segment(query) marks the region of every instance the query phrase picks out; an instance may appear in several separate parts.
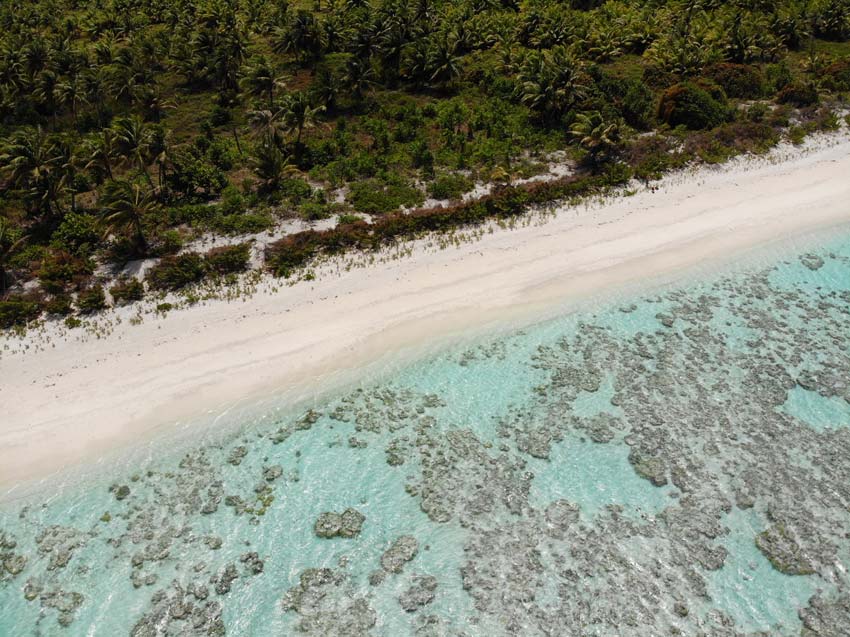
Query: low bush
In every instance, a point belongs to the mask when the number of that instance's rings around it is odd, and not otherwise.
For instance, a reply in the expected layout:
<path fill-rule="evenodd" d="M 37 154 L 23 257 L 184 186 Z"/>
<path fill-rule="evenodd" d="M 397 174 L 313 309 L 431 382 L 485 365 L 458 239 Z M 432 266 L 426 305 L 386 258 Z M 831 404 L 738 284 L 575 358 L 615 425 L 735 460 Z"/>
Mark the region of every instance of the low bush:
<path fill-rule="evenodd" d="M 202 279 L 205 273 L 205 265 L 203 257 L 194 251 L 176 256 L 164 258 L 147 273 L 146 278 L 150 287 L 156 290 L 177 290 Z"/>
<path fill-rule="evenodd" d="M 175 206 L 167 209 L 166 216 L 168 225 L 172 226 L 185 224 L 195 227 L 201 227 L 213 222 L 222 212 L 222 208 L 218 205 L 194 204 L 190 205 Z"/>
<path fill-rule="evenodd" d="M 63 248 L 76 255 L 84 257 L 91 254 L 101 239 L 102 233 L 98 226 L 98 219 L 93 215 L 80 212 L 69 212 L 64 217 L 61 223 L 51 237 L 51 244 L 57 247 Z"/>
<path fill-rule="evenodd" d="M 634 81 L 630 81 L 619 105 L 620 111 L 625 121 L 631 126 L 639 130 L 648 130 L 653 126 L 655 117 L 654 110 L 655 97 L 653 93 L 645 83 L 634 79 Z"/>
<path fill-rule="evenodd" d="M 720 163 L 745 152 L 762 153 L 776 144 L 779 140 L 779 134 L 767 124 L 742 121 L 723 125 L 711 131 L 702 132 L 689 137 L 685 144 L 685 153 L 699 158 L 709 164 Z"/>
<path fill-rule="evenodd" d="M 269 215 L 261 213 L 245 213 L 243 214 L 237 214 L 225 215 L 217 218 L 210 223 L 209 227 L 214 230 L 229 235 L 234 236 L 259 233 L 271 227 L 275 223 Z"/>
<path fill-rule="evenodd" d="M 428 185 L 428 195 L 435 199 L 458 199 L 464 194 L 473 188 L 473 184 L 471 180 L 463 175 L 455 174 L 444 174 L 436 177 L 437 178 Z"/>
<path fill-rule="evenodd" d="M 106 299 L 103 287 L 100 285 L 94 285 L 83 290 L 78 294 L 77 303 L 78 310 L 82 314 L 90 314 L 106 308 Z"/>
<path fill-rule="evenodd" d="M 818 103 L 819 99 L 817 90 L 813 84 L 807 83 L 794 82 L 789 84 L 779 91 L 776 97 L 776 101 L 781 104 L 789 104 L 799 107 L 810 106 Z"/>
<path fill-rule="evenodd" d="M 729 112 L 726 103 L 720 99 L 722 92 L 713 91 L 713 95 L 703 86 L 689 82 L 672 86 L 664 92 L 659 103 L 658 114 L 659 118 L 671 126 L 684 126 L 690 129 L 695 130 L 714 128 L 727 120 Z"/>
<path fill-rule="evenodd" d="M 824 70 L 822 80 L 823 87 L 833 91 L 850 91 L 850 59 L 842 59 L 832 64 Z"/>
<path fill-rule="evenodd" d="M 248 243 L 244 243 L 236 245 L 214 248 L 207 252 L 204 256 L 205 265 L 208 271 L 221 275 L 241 272 L 247 269 L 250 256 L 250 247 Z"/>
<path fill-rule="evenodd" d="M 356 211 L 371 214 L 383 214 L 391 212 L 402 206 L 410 207 L 420 205 L 424 200 L 421 192 L 412 186 L 401 184 L 385 184 L 375 178 L 353 183 L 347 198 Z"/>
<path fill-rule="evenodd" d="M 70 314 L 73 310 L 70 297 L 63 295 L 58 295 L 46 301 L 43 306 L 44 311 L 48 314 L 62 316 Z"/>
<path fill-rule="evenodd" d="M 110 287 L 109 291 L 113 299 L 116 304 L 122 304 L 140 300 L 144 297 L 144 287 L 142 282 L 135 278 L 128 277 L 119 279 L 114 285 Z"/>
<path fill-rule="evenodd" d="M 287 277 L 296 269 L 304 266 L 321 253 L 336 254 L 351 249 L 374 250 L 400 239 L 408 239 L 426 233 L 479 224 L 489 219 L 506 219 L 520 215 L 530 206 L 590 194 L 610 186 L 621 185 L 631 179 L 632 171 L 626 165 L 614 165 L 601 175 L 571 176 L 549 182 L 538 182 L 515 187 L 507 186 L 485 197 L 447 207 L 420 209 L 407 213 L 393 213 L 382 217 L 372 224 L 361 221 L 342 223 L 331 229 L 319 231 L 309 230 L 289 235 L 266 247 L 266 266 L 276 275 Z"/>
<path fill-rule="evenodd" d="M 163 231 L 157 238 L 153 252 L 157 256 L 164 256 L 176 254 L 183 248 L 183 238 L 179 231 L 175 229 Z"/>
<path fill-rule="evenodd" d="M 768 65 L 765 69 L 766 88 L 768 92 L 775 93 L 781 90 L 786 86 L 793 82 L 793 75 L 787 63 L 783 60 L 781 63 Z"/>
<path fill-rule="evenodd" d="M 247 204 L 243 195 L 237 188 L 231 185 L 225 188 L 222 193 L 221 200 L 219 205 L 221 210 L 224 214 L 240 214 L 245 212 L 247 208 Z"/>
<path fill-rule="evenodd" d="M 719 85 L 730 98 L 755 99 L 764 96 L 765 84 L 765 78 L 761 71 L 756 67 L 744 64 L 721 63 L 710 66 L 704 71 L 704 75 Z"/>
<path fill-rule="evenodd" d="M 635 177 L 644 181 L 657 180 L 667 171 L 672 168 L 678 156 L 671 154 L 671 147 L 669 142 L 665 137 L 657 135 L 639 137 L 628 145 L 624 154 L 624 158 L 634 171 Z"/>
<path fill-rule="evenodd" d="M 79 289 L 84 285 L 93 271 L 93 265 L 89 259 L 79 257 L 63 249 L 59 249 L 48 253 L 43 260 L 37 274 L 43 289 L 51 293 L 59 293 L 72 286 Z"/>
<path fill-rule="evenodd" d="M 308 201 L 301 204 L 298 209 L 299 216 L 308 221 L 315 221 L 329 218 L 332 214 L 333 207 L 331 205 L 314 201 Z"/>
<path fill-rule="evenodd" d="M 17 326 L 23 326 L 27 323 L 38 318 L 42 311 L 42 307 L 37 301 L 24 298 L 25 297 L 12 297 L 8 299 L 0 302 L 0 328 L 6 329 Z"/>

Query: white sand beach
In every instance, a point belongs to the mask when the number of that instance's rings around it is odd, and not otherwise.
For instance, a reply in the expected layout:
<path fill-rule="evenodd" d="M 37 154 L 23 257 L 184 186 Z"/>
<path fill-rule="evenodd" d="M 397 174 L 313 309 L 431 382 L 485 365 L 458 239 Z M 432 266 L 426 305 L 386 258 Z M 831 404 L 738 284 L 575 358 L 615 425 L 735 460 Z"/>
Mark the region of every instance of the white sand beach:
<path fill-rule="evenodd" d="M 599 205 L 563 209 L 547 222 L 485 234 L 482 239 L 439 250 L 416 244 L 412 256 L 331 274 L 331 266 L 317 268 L 317 280 L 260 292 L 246 301 L 212 301 L 157 317 L 149 315 L 137 326 L 124 319 L 108 336 L 57 338 L 42 349 L 13 347 L 0 357 L 0 486 L 33 479 L 140 440 L 164 426 L 221 409 L 243 398 L 281 392 L 302 398 L 389 351 L 475 329 L 486 323 L 536 316 L 569 300 L 635 284 L 734 256 L 758 246 L 850 222 L 850 138 L 845 133 L 814 138 L 801 149 L 784 146 L 765 158 L 739 160 L 725 166 L 671 175 L 654 188 Z M 26 337 L 42 340 L 44 333 Z"/>

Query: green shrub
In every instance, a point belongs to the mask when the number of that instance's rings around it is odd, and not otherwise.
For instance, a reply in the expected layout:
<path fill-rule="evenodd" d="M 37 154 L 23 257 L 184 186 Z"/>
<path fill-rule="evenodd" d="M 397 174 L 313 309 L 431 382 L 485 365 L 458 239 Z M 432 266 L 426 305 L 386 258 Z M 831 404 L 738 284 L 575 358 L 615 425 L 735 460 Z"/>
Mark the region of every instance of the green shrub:
<path fill-rule="evenodd" d="M 768 105 L 759 102 L 751 105 L 747 110 L 746 115 L 747 119 L 753 122 L 763 122 L 770 111 L 770 109 Z"/>
<path fill-rule="evenodd" d="M 313 201 L 309 201 L 301 204 L 298 210 L 300 216 L 304 219 L 310 221 L 320 220 L 329 218 L 332 214 L 333 206 L 325 203 L 321 203 Z"/>
<path fill-rule="evenodd" d="M 507 186 L 485 197 L 443 208 L 420 209 L 407 213 L 386 214 L 371 225 L 362 221 L 349 224 L 340 224 L 328 230 L 309 230 L 289 235 L 267 246 L 265 254 L 267 267 L 276 275 L 287 277 L 297 268 L 305 266 L 320 253 L 340 253 L 350 249 L 373 250 L 402 238 L 410 238 L 421 234 L 477 224 L 492 218 L 506 219 L 522 214 L 528 206 L 585 195 L 625 183 L 632 177 L 632 171 L 627 165 L 616 165 L 603 175 L 572 176 L 549 182 L 529 184 L 518 187 Z"/>
<path fill-rule="evenodd" d="M 726 103 L 717 98 L 717 92 L 713 97 L 705 88 L 689 82 L 675 85 L 666 90 L 662 96 L 659 105 L 658 114 L 660 119 L 672 126 L 684 126 L 693 130 L 713 128 L 724 122 L 728 117 L 729 112 Z"/>
<path fill-rule="evenodd" d="M 250 247 L 248 243 L 243 243 L 237 245 L 214 248 L 207 252 L 204 256 L 204 260 L 208 271 L 221 275 L 233 273 L 241 272 L 247 269 L 250 256 Z"/>
<path fill-rule="evenodd" d="M 51 243 L 57 247 L 64 248 L 73 253 L 80 256 L 88 256 L 94 250 L 101 238 L 102 233 L 98 230 L 98 218 L 90 214 L 78 212 L 69 212 L 63 219 L 61 223 L 51 237 Z"/>
<path fill-rule="evenodd" d="M 77 301 L 77 306 L 81 314 L 90 314 L 106 308 L 106 300 L 104 290 L 101 285 L 95 285 L 81 291 L 78 296 Z"/>
<path fill-rule="evenodd" d="M 217 205 L 194 204 L 171 207 L 167 211 L 167 219 L 168 225 L 181 225 L 185 224 L 195 227 L 202 227 L 212 222 L 221 215 L 221 207 Z"/>
<path fill-rule="evenodd" d="M 790 104 L 799 107 L 810 106 L 818 103 L 819 97 L 816 89 L 814 85 L 810 83 L 805 83 L 796 82 L 789 84 L 779 91 L 776 97 L 776 101 L 781 104 Z"/>
<path fill-rule="evenodd" d="M 175 229 L 171 229 L 161 233 L 157 240 L 154 252 L 157 256 L 164 256 L 178 253 L 182 248 L 184 243 L 181 233 Z"/>
<path fill-rule="evenodd" d="M 25 299 L 24 297 L 18 297 L 14 298 L 10 298 L 4 301 L 0 301 L 0 328 L 6 329 L 17 326 L 22 326 L 31 321 L 36 319 L 41 313 L 42 309 L 40 305 L 37 301 Z"/>
<path fill-rule="evenodd" d="M 60 295 L 52 298 L 44 303 L 43 308 L 47 314 L 64 316 L 70 314 L 72 311 L 71 298 L 65 295 Z"/>
<path fill-rule="evenodd" d="M 628 82 L 628 87 L 622 97 L 620 108 L 621 113 L 625 121 L 630 125 L 639 130 L 647 130 L 651 128 L 654 122 L 654 94 L 644 82 L 635 80 Z"/>
<path fill-rule="evenodd" d="M 386 185 L 375 179 L 371 179 L 353 183 L 347 198 L 356 211 L 371 214 L 383 214 L 396 210 L 403 205 L 409 207 L 420 205 L 424 200 L 421 192 L 409 185 L 393 184 Z"/>
<path fill-rule="evenodd" d="M 651 135 L 638 138 L 628 145 L 625 154 L 625 159 L 633 169 L 636 178 L 647 181 L 660 179 L 664 172 L 673 167 L 674 157 L 670 152 L 671 148 L 667 139 L 657 135 Z"/>
<path fill-rule="evenodd" d="M 305 180 L 298 178 L 290 178 L 282 181 L 276 190 L 294 205 L 296 205 L 302 201 L 309 198 L 312 193 L 312 187 Z"/>
<path fill-rule="evenodd" d="M 150 287 L 157 290 L 176 290 L 201 280 L 205 273 L 205 263 L 203 258 L 199 253 L 189 252 L 176 256 L 164 258 L 147 273 L 146 278 Z"/>
<path fill-rule="evenodd" d="M 834 91 L 850 91 L 850 59 L 842 59 L 832 64 L 824 70 L 822 81 L 824 88 Z"/>
<path fill-rule="evenodd" d="M 428 185 L 428 194 L 435 199 L 458 199 L 464 194 L 473 188 L 473 184 L 471 180 L 463 175 L 455 174 L 444 174 L 436 177 L 437 178 Z"/>
<path fill-rule="evenodd" d="M 744 64 L 720 63 L 707 68 L 704 72 L 705 76 L 717 83 L 730 98 L 757 99 L 764 94 L 765 79 L 760 70 L 756 67 Z"/>
<path fill-rule="evenodd" d="M 122 304 L 140 300 L 144 297 L 144 287 L 142 282 L 135 278 L 128 277 L 119 279 L 109 290 L 116 304 Z"/>
<path fill-rule="evenodd" d="M 213 230 L 229 235 L 234 235 L 255 234 L 268 229 L 274 224 L 273 220 L 269 215 L 261 213 L 246 213 L 242 214 L 234 214 L 221 216 L 213 221 L 209 226 Z"/>
<path fill-rule="evenodd" d="M 360 216 L 348 213 L 344 213 L 339 215 L 337 221 L 338 225 L 348 225 L 357 223 L 363 221 L 363 220 Z"/>
<path fill-rule="evenodd" d="M 697 156 L 707 163 L 719 163 L 739 154 L 748 152 L 759 154 L 765 152 L 777 144 L 780 138 L 776 130 L 767 124 L 747 121 L 739 121 L 731 123 L 724 124 L 711 131 L 701 132 L 690 137 L 685 144 L 685 149 L 687 153 Z"/>
<path fill-rule="evenodd" d="M 43 260 L 39 269 L 37 275 L 44 290 L 51 293 L 59 293 L 71 286 L 79 288 L 83 286 L 93 271 L 93 265 L 90 260 L 79 257 L 65 250 L 59 249 L 48 253 Z"/>
<path fill-rule="evenodd" d="M 775 93 L 781 90 L 786 86 L 792 83 L 793 79 L 793 75 L 789 67 L 785 61 L 779 62 L 781 63 L 768 65 L 765 70 L 766 88 L 768 92 Z"/>
<path fill-rule="evenodd" d="M 231 185 L 223 189 L 221 201 L 219 205 L 221 210 L 225 214 L 240 214 L 245 212 L 247 208 L 245 199 L 241 192 Z"/>

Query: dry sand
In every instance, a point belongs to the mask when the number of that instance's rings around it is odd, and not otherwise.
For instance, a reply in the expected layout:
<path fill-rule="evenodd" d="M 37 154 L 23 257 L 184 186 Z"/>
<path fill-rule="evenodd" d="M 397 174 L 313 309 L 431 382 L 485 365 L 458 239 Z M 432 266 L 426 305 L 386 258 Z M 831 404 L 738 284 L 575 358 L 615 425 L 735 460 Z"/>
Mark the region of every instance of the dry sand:
<path fill-rule="evenodd" d="M 214 301 L 132 325 L 126 319 L 104 338 L 58 338 L 41 351 L 23 351 L 17 343 L 0 358 L 0 483 L 6 487 L 45 475 L 150 437 L 167 426 L 228 408 L 236 401 L 283 393 L 292 401 L 312 396 L 344 380 L 384 354 L 502 323 L 538 317 L 568 301 L 611 289 L 620 289 L 732 257 L 755 247 L 850 222 L 850 138 L 844 133 L 809 141 L 804 149 L 782 147 L 766 158 L 736 161 L 721 168 L 704 169 L 669 176 L 652 192 L 642 189 L 632 196 L 589 207 L 565 208 L 548 222 L 486 234 L 481 240 L 440 250 L 414 243 L 414 256 L 332 275 L 319 270 L 318 280 L 256 294 L 246 302 Z"/>

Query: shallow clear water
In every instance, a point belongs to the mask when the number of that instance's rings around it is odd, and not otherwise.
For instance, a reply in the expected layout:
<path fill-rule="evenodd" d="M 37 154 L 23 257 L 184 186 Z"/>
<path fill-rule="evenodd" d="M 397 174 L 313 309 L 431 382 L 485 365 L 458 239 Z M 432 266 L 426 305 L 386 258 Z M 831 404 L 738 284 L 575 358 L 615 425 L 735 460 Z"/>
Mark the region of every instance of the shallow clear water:
<path fill-rule="evenodd" d="M 26 498 L 0 506 L 0 635 L 516 635 L 800 635 L 841 635 L 850 621 L 847 574 L 850 555 L 850 234 L 815 251 L 721 275 L 642 298 L 627 299 L 434 355 L 297 412 L 277 406 L 217 440 L 120 462 L 68 483 L 59 475 Z M 318 537 L 313 525 L 323 513 L 356 509 L 364 520 L 345 537 Z"/>

